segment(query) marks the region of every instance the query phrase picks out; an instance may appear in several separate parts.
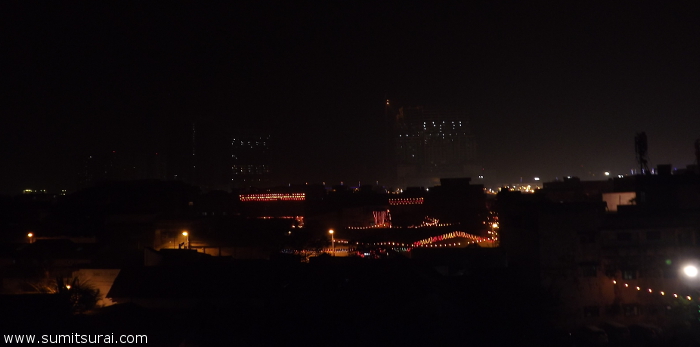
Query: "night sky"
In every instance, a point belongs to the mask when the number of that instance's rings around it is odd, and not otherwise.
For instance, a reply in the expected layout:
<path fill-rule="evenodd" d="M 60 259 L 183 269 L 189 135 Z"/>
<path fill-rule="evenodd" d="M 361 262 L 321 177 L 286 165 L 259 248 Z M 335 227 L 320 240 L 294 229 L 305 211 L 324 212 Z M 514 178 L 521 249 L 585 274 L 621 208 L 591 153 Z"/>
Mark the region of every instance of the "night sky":
<path fill-rule="evenodd" d="M 552 2 L 536 5 L 530 2 L 468 1 L 442 4 L 330 1 L 313 3 L 299 2 L 234 1 L 213 3 L 101 2 L 3 3 L 0 7 L 3 94 L 0 110 L 2 116 L 0 193 L 15 194 L 26 188 L 75 190 L 78 166 L 87 155 L 110 150 L 167 154 L 171 171 L 191 145 L 191 122 L 196 124 L 203 180 L 225 180 L 224 163 L 230 155 L 230 134 L 247 128 L 272 134 L 278 182 L 367 182 L 379 179 L 385 95 L 396 105 L 417 105 L 468 110 L 487 184 L 527 181 L 536 175 L 548 180 L 567 175 L 600 180 L 603 172 L 628 173 L 635 167 L 634 134 L 643 130 L 648 134 L 650 165 L 670 163 L 679 168 L 694 162 L 693 141 L 700 136 L 700 30 L 697 7 L 661 2 Z"/>

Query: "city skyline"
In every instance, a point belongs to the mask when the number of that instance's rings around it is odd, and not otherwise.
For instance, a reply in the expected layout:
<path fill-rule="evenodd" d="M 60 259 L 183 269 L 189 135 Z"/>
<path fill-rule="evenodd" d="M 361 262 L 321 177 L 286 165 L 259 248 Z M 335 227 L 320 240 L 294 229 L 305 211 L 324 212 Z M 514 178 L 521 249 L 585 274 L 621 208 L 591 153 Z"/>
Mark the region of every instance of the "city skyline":
<path fill-rule="evenodd" d="M 692 43 L 700 30 L 693 24 L 692 9 L 680 4 L 639 4 L 635 7 L 612 4 L 562 4 L 551 6 L 483 2 L 459 6 L 416 5 L 289 5 L 175 5 L 166 9 L 147 4 L 125 5 L 95 4 L 77 9 L 61 4 L 4 4 L 9 63 L 3 67 L 8 93 L 2 109 L 7 120 L 1 135 L 5 169 L 0 177 L 0 193 L 16 194 L 25 189 L 73 189 L 81 162 L 92 153 L 112 151 L 167 153 L 169 164 L 192 149 L 191 125 L 197 123 L 197 161 L 209 151 L 209 163 L 230 153 L 230 135 L 239 129 L 258 129 L 272 135 L 280 145 L 274 162 L 285 170 L 278 183 L 380 181 L 386 98 L 396 105 L 467 110 L 487 184 L 527 181 L 537 176 L 546 181 L 568 175 L 597 180 L 602 173 L 625 174 L 635 168 L 634 135 L 645 130 L 649 140 L 649 167 L 667 163 L 682 169 L 694 161 L 693 143 L 700 135 L 698 91 L 698 47 Z M 221 180 L 228 172 L 211 171 L 212 180 Z"/>

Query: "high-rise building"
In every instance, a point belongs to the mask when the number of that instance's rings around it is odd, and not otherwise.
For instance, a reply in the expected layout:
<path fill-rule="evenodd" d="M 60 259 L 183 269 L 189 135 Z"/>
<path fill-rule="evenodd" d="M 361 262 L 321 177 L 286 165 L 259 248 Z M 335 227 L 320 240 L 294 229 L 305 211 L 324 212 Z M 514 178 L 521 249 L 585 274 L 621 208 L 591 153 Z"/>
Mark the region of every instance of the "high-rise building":
<path fill-rule="evenodd" d="M 470 129 L 468 118 L 465 111 L 455 111 L 428 109 L 420 107 L 401 107 L 396 117 L 394 131 L 396 172 L 397 184 L 401 186 L 429 186 L 438 185 L 441 178 L 471 177 L 479 175 L 479 166 L 476 162 L 476 145 L 475 138 Z"/>
<path fill-rule="evenodd" d="M 144 179 L 153 179 L 164 180 L 167 178 L 166 173 L 166 161 L 164 155 L 158 153 L 152 154 L 139 154 L 129 153 L 125 151 L 109 151 L 105 152 L 99 152 L 88 156 L 83 162 L 78 173 L 78 188 L 81 189 L 105 182 L 114 181 L 124 181 Z"/>
<path fill-rule="evenodd" d="M 113 181 L 130 180 L 139 178 L 138 170 L 132 156 L 122 152 L 113 151 L 109 151 L 88 156 L 85 160 L 79 172 L 79 188 L 83 188 L 107 181 Z"/>
<path fill-rule="evenodd" d="M 270 180 L 270 136 L 246 133 L 233 136 L 231 144 L 232 145 L 231 164 L 231 183 L 233 188 L 247 188 L 255 186 L 262 186 L 268 184 Z"/>

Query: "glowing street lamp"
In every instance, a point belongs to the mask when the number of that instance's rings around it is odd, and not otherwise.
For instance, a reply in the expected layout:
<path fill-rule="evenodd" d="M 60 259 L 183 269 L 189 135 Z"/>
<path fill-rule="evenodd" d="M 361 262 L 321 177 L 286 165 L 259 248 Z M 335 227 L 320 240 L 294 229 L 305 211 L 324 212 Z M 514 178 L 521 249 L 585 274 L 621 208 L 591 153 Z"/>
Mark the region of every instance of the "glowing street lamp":
<path fill-rule="evenodd" d="M 34 242 L 34 234 L 30 232 L 27 235 L 28 239 L 29 237 L 29 242 L 30 244 Z"/>
<path fill-rule="evenodd" d="M 330 236 L 331 234 L 332 242 L 332 250 L 333 256 L 335 256 L 335 252 L 334 239 L 334 231 L 335 230 L 331 229 L 329 231 Z"/>
<path fill-rule="evenodd" d="M 685 275 L 692 278 L 697 277 L 698 273 L 698 268 L 692 265 L 688 265 L 683 268 L 683 271 Z"/>
<path fill-rule="evenodd" d="M 187 231 L 183 231 L 182 234 L 182 235 L 186 237 L 186 239 L 185 248 L 188 249 L 190 248 L 189 237 L 189 235 Z"/>

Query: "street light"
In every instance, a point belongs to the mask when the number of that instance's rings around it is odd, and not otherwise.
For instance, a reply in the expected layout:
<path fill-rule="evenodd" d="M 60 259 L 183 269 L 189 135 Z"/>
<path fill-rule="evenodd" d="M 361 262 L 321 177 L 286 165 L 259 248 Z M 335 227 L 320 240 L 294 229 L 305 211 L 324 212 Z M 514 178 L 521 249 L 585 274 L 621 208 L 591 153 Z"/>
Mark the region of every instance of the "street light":
<path fill-rule="evenodd" d="M 695 277 L 698 275 L 698 268 L 692 265 L 688 265 L 683 268 L 683 270 L 686 276 L 694 278 Z"/>
<path fill-rule="evenodd" d="M 335 252 L 334 239 L 334 231 L 335 230 L 331 229 L 329 231 L 330 236 L 331 234 L 332 242 L 332 250 L 333 256 L 335 256 Z"/>
<path fill-rule="evenodd" d="M 183 231 L 182 234 L 182 235 L 186 237 L 186 239 L 185 248 L 188 249 L 190 248 L 189 238 L 188 234 L 189 235 L 187 231 Z"/>
<path fill-rule="evenodd" d="M 34 234 L 30 232 L 27 235 L 28 239 L 29 237 L 29 242 L 30 244 L 33 243 L 34 239 Z"/>

